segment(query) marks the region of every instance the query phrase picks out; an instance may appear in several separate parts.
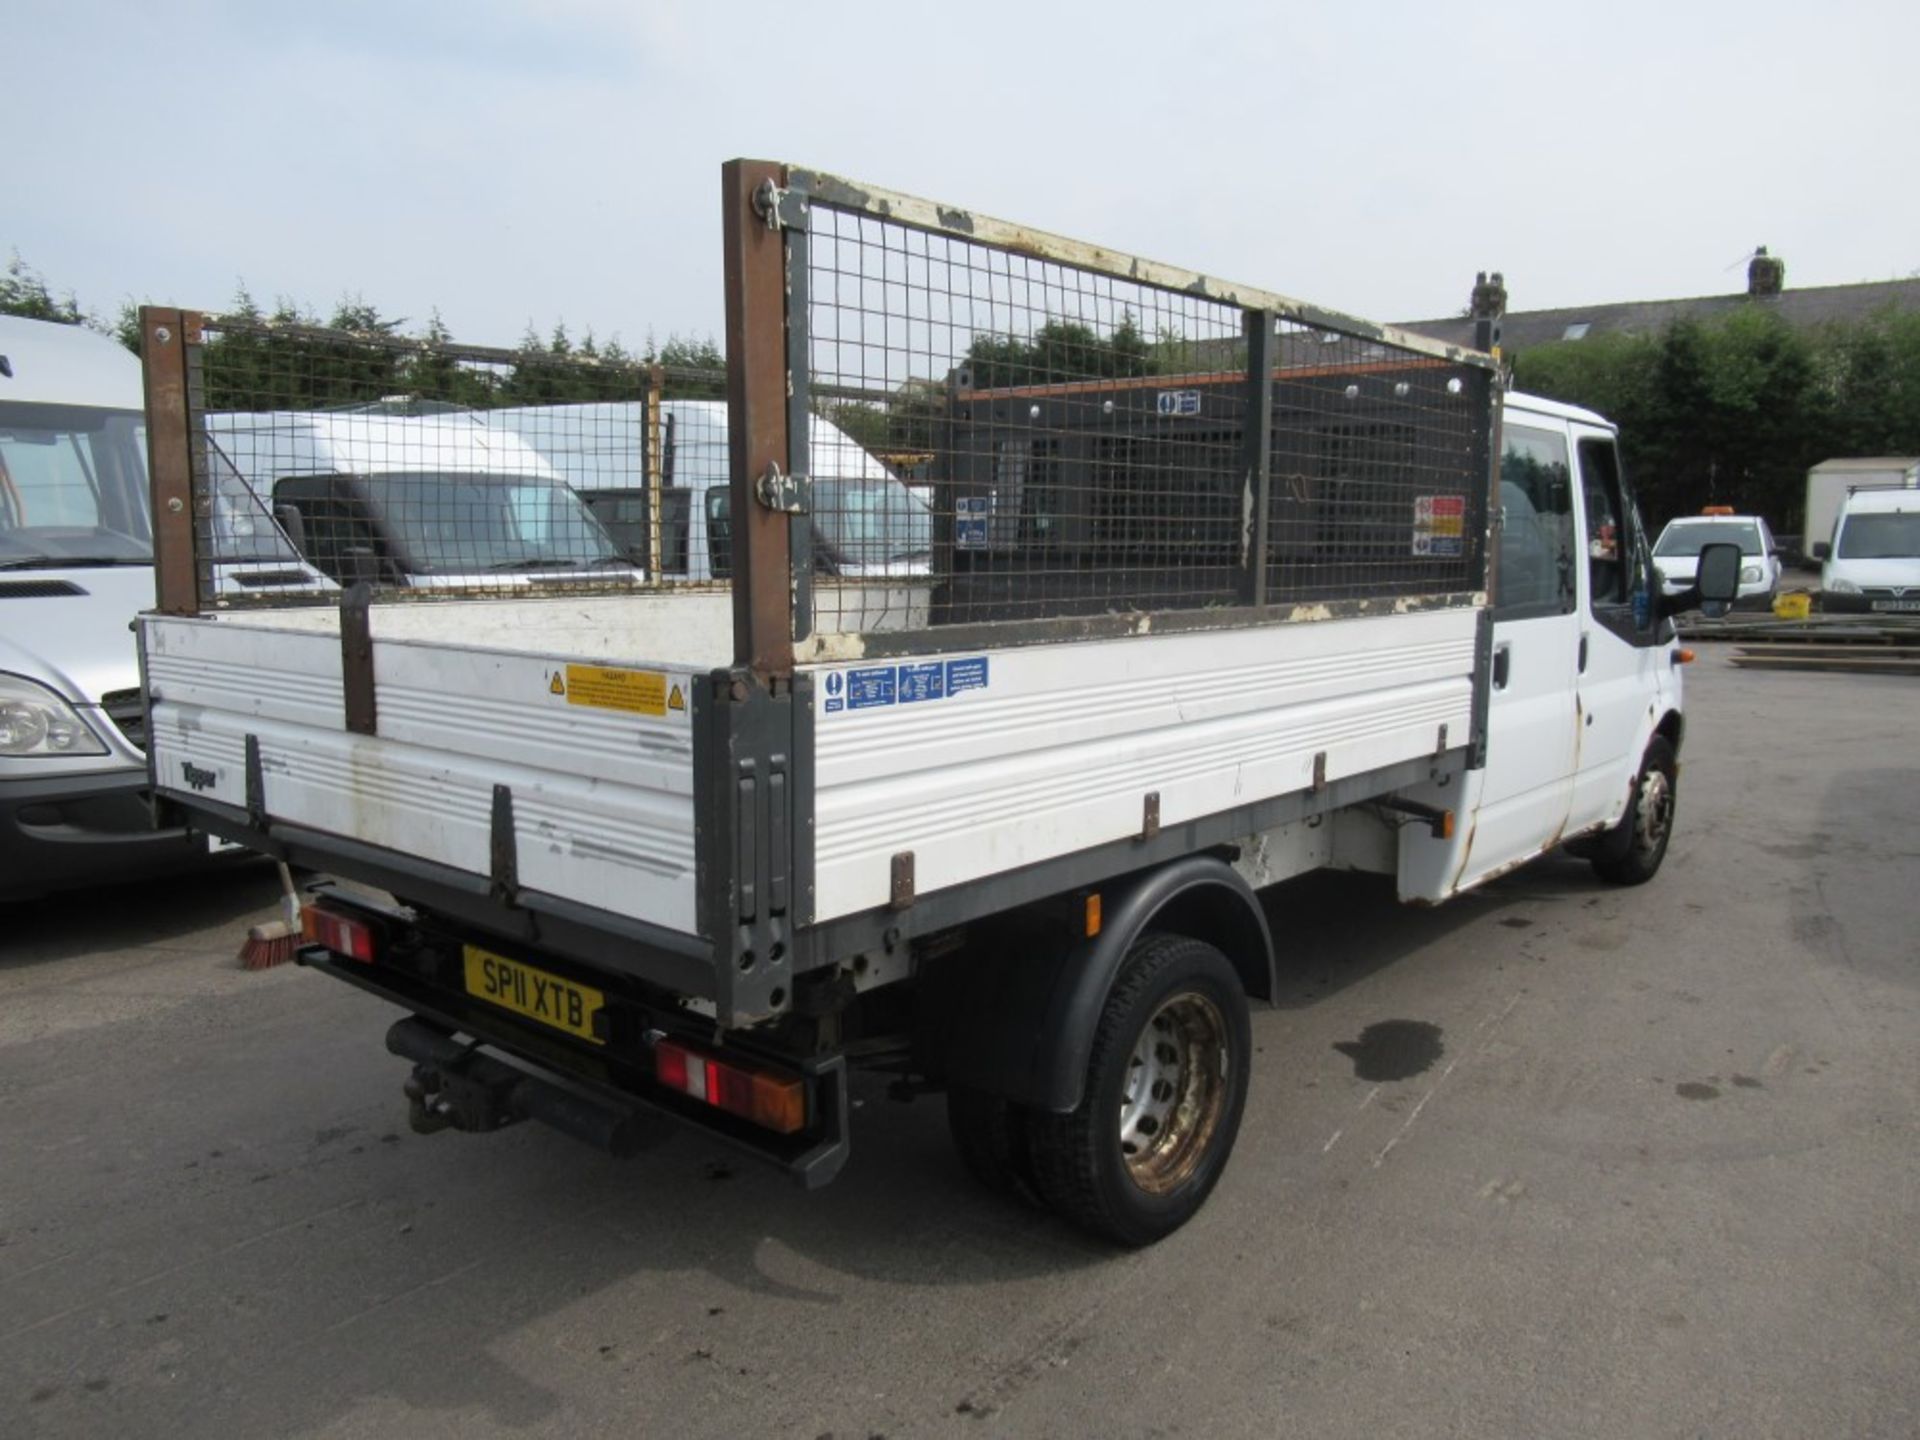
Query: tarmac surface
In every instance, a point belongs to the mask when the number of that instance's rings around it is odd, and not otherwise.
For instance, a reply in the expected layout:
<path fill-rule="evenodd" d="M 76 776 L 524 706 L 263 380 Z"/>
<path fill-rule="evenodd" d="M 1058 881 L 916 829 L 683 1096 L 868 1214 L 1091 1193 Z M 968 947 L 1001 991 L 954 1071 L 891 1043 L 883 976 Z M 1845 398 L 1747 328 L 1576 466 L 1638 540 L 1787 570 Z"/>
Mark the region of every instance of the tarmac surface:
<path fill-rule="evenodd" d="M 0 1436 L 1019 1436 L 1915 1436 L 1920 1417 L 1920 682 L 1901 678 L 1739 673 L 1706 645 L 1692 671 L 1677 837 L 1662 875 L 1637 891 L 1602 887 L 1582 863 L 1555 856 L 1438 911 L 1399 910 L 1374 880 L 1319 876 L 1276 890 L 1269 906 L 1290 978 L 1282 1004 L 1256 1013 L 1253 1089 L 1234 1161 L 1202 1216 L 1153 1250 L 1120 1254 L 976 1189 L 950 1151 L 939 1098 L 900 1104 L 862 1083 L 852 1162 L 838 1183 L 813 1196 L 689 1133 L 624 1164 L 532 1125 L 488 1137 L 413 1135 L 381 1036 L 395 1013 L 370 997 L 291 966 L 247 974 L 233 960 L 247 924 L 271 917 L 274 881 L 261 870 L 0 910 Z"/>

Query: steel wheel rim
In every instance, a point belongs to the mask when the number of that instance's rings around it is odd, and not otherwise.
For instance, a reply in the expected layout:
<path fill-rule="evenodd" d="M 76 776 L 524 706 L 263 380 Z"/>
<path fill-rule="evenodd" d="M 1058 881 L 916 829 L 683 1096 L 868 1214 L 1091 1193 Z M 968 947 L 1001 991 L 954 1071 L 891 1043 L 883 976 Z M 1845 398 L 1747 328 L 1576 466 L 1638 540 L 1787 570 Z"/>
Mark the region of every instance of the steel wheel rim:
<path fill-rule="evenodd" d="M 1190 1178 L 1204 1157 L 1224 1111 L 1228 1089 L 1230 1055 L 1225 1020 L 1211 998 L 1189 990 L 1171 997 L 1159 1006 L 1142 1029 L 1129 1060 L 1121 1096 L 1118 1133 L 1122 1158 L 1133 1182 L 1148 1193 L 1166 1193 Z"/>
<path fill-rule="evenodd" d="M 1636 811 L 1636 842 L 1642 854 L 1650 855 L 1656 852 L 1665 839 L 1670 827 L 1673 807 L 1673 790 L 1666 773 L 1655 768 L 1642 776 Z"/>

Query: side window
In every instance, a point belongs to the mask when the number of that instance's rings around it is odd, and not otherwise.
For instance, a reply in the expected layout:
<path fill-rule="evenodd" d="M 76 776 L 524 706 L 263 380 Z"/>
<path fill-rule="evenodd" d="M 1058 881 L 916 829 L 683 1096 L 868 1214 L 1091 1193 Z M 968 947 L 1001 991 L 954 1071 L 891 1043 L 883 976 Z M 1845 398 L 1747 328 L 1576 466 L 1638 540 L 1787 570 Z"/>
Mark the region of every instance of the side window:
<path fill-rule="evenodd" d="M 1590 608 L 1596 619 L 1625 638 L 1639 639 L 1653 632 L 1651 553 L 1624 480 L 1613 441 L 1592 438 L 1579 441 L 1578 454 L 1583 482 L 1587 528 L 1587 562 L 1590 581 Z"/>
<path fill-rule="evenodd" d="M 1519 619 L 1571 613 L 1575 607 L 1572 489 L 1567 444 L 1560 434 L 1518 425 L 1504 426 L 1500 492 L 1501 507 L 1494 602 L 1496 619 Z"/>

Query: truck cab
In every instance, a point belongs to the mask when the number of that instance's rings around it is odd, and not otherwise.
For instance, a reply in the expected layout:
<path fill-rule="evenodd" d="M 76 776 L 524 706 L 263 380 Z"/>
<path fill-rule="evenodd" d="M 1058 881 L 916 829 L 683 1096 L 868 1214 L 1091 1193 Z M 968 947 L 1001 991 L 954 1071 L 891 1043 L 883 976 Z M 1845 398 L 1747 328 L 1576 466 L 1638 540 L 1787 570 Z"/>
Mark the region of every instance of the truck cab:
<path fill-rule="evenodd" d="M 147 801 L 145 708 L 132 622 L 156 598 L 141 363 L 116 342 L 80 327 L 0 316 L 0 900 L 173 871 L 207 862 L 211 843 L 178 827 L 156 829 Z M 216 593 L 262 595 L 321 590 L 326 582 L 300 561 L 272 520 L 229 471 L 215 476 L 206 526 L 210 573 Z"/>
<path fill-rule="evenodd" d="M 1449 805 L 1458 806 L 1459 822 L 1448 838 L 1404 830 L 1400 858 L 1401 898 L 1429 903 L 1459 893 L 1571 840 L 1616 879 L 1648 879 L 1663 857 L 1672 817 L 1674 762 L 1682 737 L 1680 657 L 1668 613 L 1684 595 L 1662 595 L 1643 525 L 1619 460 L 1615 426 L 1589 410 L 1538 397 L 1509 393 L 1504 404 L 1494 576 L 1485 764 L 1466 773 Z M 1642 825 L 1631 865 L 1623 825 Z"/>

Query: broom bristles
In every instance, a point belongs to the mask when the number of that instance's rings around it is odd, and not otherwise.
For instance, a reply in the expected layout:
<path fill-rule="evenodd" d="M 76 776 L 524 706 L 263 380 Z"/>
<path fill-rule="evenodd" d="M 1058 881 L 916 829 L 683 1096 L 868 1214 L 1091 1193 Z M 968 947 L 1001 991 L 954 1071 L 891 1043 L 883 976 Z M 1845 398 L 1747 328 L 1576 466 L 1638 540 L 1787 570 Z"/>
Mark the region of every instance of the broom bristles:
<path fill-rule="evenodd" d="M 272 922 L 251 927 L 239 955 L 242 967 L 249 970 L 259 970 L 273 967 L 291 960 L 297 947 L 298 935 L 286 922 Z"/>

